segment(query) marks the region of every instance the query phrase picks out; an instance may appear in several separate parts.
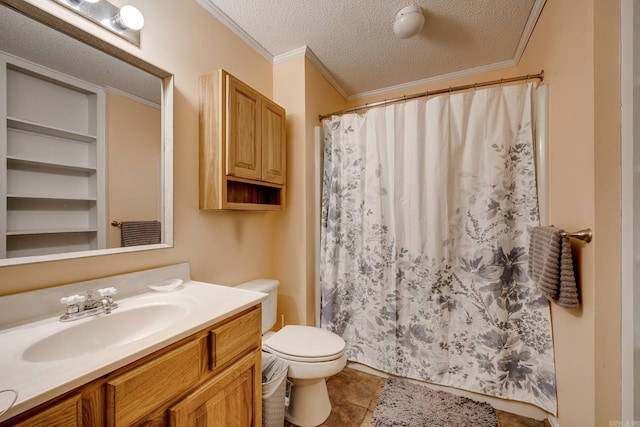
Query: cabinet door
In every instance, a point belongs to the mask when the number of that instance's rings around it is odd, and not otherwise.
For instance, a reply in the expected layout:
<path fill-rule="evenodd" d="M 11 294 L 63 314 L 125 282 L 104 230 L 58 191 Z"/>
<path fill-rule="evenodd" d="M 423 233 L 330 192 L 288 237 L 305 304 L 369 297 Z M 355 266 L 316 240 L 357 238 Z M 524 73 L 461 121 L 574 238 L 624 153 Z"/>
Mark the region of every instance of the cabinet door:
<path fill-rule="evenodd" d="M 233 176 L 257 180 L 261 179 L 262 154 L 261 135 L 261 95 L 245 84 L 231 76 L 227 76 L 227 85 L 228 95 L 227 108 L 226 173 Z"/>
<path fill-rule="evenodd" d="M 286 114 L 284 109 L 268 99 L 263 97 L 262 102 L 262 180 L 265 181 L 278 184 L 284 184 L 285 180 L 286 154 L 285 124 Z"/>
<path fill-rule="evenodd" d="M 169 409 L 169 425 L 177 427 L 190 427 L 194 426 L 203 427 L 257 427 L 261 425 L 261 399 L 260 390 L 261 382 L 260 351 L 256 350 L 241 359 L 233 365 L 201 386 L 197 390 Z"/>

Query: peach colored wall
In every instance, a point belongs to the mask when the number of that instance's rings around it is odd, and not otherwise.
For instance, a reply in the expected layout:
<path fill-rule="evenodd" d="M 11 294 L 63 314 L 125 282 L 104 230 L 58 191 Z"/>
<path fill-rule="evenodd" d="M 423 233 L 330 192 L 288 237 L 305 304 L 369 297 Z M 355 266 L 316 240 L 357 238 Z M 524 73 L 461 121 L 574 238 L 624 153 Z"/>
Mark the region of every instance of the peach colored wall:
<path fill-rule="evenodd" d="M 315 219 L 314 190 L 315 180 L 314 165 L 316 157 L 314 146 L 314 126 L 319 125 L 318 114 L 344 107 L 345 101 L 305 57 L 300 57 L 274 66 L 274 100 L 287 109 L 287 208 L 280 216 L 274 232 L 278 237 L 275 243 L 278 255 L 274 260 L 275 277 L 281 281 L 279 292 L 278 323 L 284 313 L 286 324 L 315 324 Z"/>
<path fill-rule="evenodd" d="M 280 327 L 281 315 L 284 315 L 284 324 L 305 324 L 307 319 L 304 305 L 305 295 L 305 273 L 307 269 L 305 253 L 309 245 L 309 238 L 303 230 L 307 213 L 304 201 L 306 191 L 305 180 L 305 158 L 307 146 L 305 139 L 305 101 L 304 58 L 300 57 L 274 66 L 274 101 L 287 109 L 287 198 L 285 211 L 279 213 L 274 229 L 274 235 L 278 237 L 274 244 L 274 252 L 278 253 L 274 258 L 274 277 L 280 281 L 278 304 L 278 319 L 276 327 Z"/>
<path fill-rule="evenodd" d="M 595 425 L 606 425 L 621 418 L 621 257 L 621 124 L 620 61 L 620 3 L 607 0 L 594 0 L 594 108 L 595 210 L 595 228 L 598 233 L 598 241 L 594 251 L 595 275 L 594 281 L 595 327 Z"/>
<path fill-rule="evenodd" d="M 235 284 L 248 279 L 273 276 L 273 227 L 275 215 L 268 213 L 232 212 L 206 212 L 198 210 L 198 76 L 222 67 L 268 96 L 273 96 L 273 67 L 194 1 L 150 0 L 131 0 L 145 15 L 145 25 L 141 37 L 141 48 L 136 47 L 84 20 L 55 2 L 47 0 L 28 0 L 32 3 L 114 44 L 175 75 L 174 138 L 174 248 L 36 264 L 0 268 L 1 295 L 188 261 L 195 279 L 223 284 Z M 114 0 L 113 4 L 122 5 L 123 0 Z"/>
<path fill-rule="evenodd" d="M 107 248 L 120 248 L 120 228 L 109 225 L 113 221 L 160 220 L 160 196 L 161 114 L 160 110 L 113 93 L 107 93 L 106 100 L 107 158 L 106 162 L 107 202 Z"/>
<path fill-rule="evenodd" d="M 520 64 L 523 69 L 529 64 L 545 68 L 545 81 L 549 86 L 550 95 L 549 130 L 549 188 L 550 223 L 568 229 L 579 229 L 595 225 L 594 148 L 593 14 L 593 1 L 562 0 L 548 3 L 545 7 Z M 582 305 L 579 310 L 568 310 L 552 305 L 552 312 L 558 398 L 558 419 L 561 425 L 594 426 L 595 387 L 594 368 L 595 364 L 594 341 L 594 250 L 599 243 L 600 233 L 594 226 L 595 239 L 590 245 L 573 245 L 578 251 L 579 277 Z"/>
<path fill-rule="evenodd" d="M 620 288 L 620 177 L 619 2 L 604 0 L 557 0 L 547 3 L 518 68 L 524 70 L 533 67 L 545 68 L 545 80 L 550 88 L 550 222 L 568 229 L 593 228 L 594 240 L 588 245 L 573 244 L 578 259 L 582 306 L 580 310 L 566 310 L 552 305 L 559 407 L 558 420 L 562 426 L 601 426 L 620 419 Z"/>

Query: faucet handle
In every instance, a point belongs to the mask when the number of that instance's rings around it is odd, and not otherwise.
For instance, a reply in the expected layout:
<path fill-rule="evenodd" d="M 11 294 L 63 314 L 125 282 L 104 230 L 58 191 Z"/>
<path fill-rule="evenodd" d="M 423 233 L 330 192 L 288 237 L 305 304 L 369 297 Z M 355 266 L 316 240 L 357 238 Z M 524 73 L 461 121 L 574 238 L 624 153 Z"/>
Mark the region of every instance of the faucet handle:
<path fill-rule="evenodd" d="M 98 290 L 98 292 L 100 295 L 102 297 L 114 295 L 117 293 L 117 289 L 113 287 L 109 287 L 107 288 L 103 288 Z"/>
<path fill-rule="evenodd" d="M 60 299 L 60 303 L 68 305 L 71 305 L 81 303 L 85 301 L 86 297 L 76 294 L 67 297 L 63 297 Z"/>

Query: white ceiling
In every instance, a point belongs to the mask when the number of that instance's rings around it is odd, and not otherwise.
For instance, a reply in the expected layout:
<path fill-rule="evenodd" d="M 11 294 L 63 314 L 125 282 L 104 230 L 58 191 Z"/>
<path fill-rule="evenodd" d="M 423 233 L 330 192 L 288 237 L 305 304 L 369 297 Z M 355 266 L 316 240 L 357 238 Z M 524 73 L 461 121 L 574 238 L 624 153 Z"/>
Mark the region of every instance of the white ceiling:
<path fill-rule="evenodd" d="M 368 96 L 468 74 L 512 66 L 517 63 L 546 0 L 415 0 L 425 11 L 425 25 L 418 37 L 403 40 L 395 37 L 392 30 L 396 13 L 413 0 L 197 0 L 201 5 L 270 61 L 276 63 L 304 54 L 313 61 L 342 95 L 350 99 Z"/>

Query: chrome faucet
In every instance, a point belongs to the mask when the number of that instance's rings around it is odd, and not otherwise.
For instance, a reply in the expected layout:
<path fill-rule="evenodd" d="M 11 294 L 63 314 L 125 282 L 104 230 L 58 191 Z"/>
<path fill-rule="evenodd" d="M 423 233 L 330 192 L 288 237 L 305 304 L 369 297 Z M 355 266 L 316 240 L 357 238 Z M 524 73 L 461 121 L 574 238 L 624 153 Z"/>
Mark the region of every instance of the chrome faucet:
<path fill-rule="evenodd" d="M 61 298 L 60 302 L 67 305 L 66 312 L 60 318 L 61 321 L 72 321 L 102 313 L 106 314 L 110 314 L 112 310 L 118 307 L 118 304 L 113 301 L 112 295 L 117 293 L 116 288 L 110 287 L 97 290 L 101 298 L 97 300 L 92 297 L 93 290 L 87 291 L 87 297 L 77 294 Z"/>
<path fill-rule="evenodd" d="M 100 302 L 96 300 L 92 297 L 93 291 L 94 290 L 88 290 L 87 293 L 86 300 L 83 307 L 85 311 L 87 310 L 91 310 L 99 307 L 100 306 Z"/>

